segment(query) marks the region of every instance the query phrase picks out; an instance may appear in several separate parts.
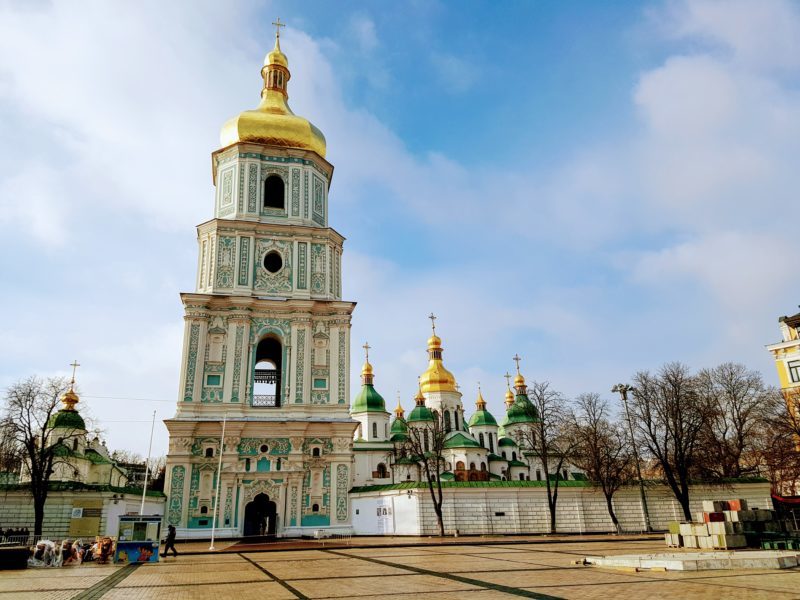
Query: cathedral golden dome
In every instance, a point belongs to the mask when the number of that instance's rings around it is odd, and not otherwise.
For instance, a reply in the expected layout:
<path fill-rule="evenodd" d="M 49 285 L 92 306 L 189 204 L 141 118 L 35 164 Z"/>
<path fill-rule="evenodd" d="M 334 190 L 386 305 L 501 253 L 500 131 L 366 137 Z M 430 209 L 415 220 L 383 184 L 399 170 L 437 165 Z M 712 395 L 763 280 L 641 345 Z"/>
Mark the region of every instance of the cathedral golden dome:
<path fill-rule="evenodd" d="M 326 141 L 322 132 L 306 119 L 294 114 L 289 107 L 287 89 L 290 73 L 286 56 L 281 50 L 279 42 L 279 35 L 276 35 L 275 47 L 266 57 L 261 72 L 264 82 L 259 106 L 254 110 L 245 111 L 229 120 L 223 125 L 219 139 L 223 148 L 239 142 L 255 142 L 290 148 L 295 148 L 312 151 L 324 158 L 326 153 Z"/>
<path fill-rule="evenodd" d="M 426 393 L 434 391 L 449 391 L 456 392 L 456 380 L 452 373 L 445 368 L 442 361 L 442 352 L 441 339 L 434 333 L 428 340 L 429 365 L 425 372 L 420 376 L 420 388 L 422 392 Z"/>

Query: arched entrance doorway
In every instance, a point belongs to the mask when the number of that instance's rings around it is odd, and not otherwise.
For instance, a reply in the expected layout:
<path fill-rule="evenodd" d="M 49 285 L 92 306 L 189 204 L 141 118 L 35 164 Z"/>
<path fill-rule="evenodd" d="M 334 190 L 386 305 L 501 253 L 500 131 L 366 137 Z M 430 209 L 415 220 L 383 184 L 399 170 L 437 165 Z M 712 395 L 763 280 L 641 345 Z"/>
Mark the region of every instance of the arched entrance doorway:
<path fill-rule="evenodd" d="M 265 535 L 274 536 L 276 532 L 277 518 L 277 510 L 276 503 L 270 500 L 266 494 L 260 493 L 250 502 L 245 506 L 244 517 L 244 536 L 252 536 Z"/>

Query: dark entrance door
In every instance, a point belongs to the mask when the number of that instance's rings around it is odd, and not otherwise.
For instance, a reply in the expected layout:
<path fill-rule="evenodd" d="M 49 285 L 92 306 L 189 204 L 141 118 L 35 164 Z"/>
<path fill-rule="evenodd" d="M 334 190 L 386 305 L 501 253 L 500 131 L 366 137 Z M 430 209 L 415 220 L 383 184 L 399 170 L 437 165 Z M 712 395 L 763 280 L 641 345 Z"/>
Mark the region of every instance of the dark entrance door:
<path fill-rule="evenodd" d="M 253 500 L 245 506 L 244 517 L 244 536 L 256 536 L 263 535 L 274 536 L 276 532 L 277 518 L 277 512 L 276 503 L 270 500 L 266 494 L 260 493 Z"/>

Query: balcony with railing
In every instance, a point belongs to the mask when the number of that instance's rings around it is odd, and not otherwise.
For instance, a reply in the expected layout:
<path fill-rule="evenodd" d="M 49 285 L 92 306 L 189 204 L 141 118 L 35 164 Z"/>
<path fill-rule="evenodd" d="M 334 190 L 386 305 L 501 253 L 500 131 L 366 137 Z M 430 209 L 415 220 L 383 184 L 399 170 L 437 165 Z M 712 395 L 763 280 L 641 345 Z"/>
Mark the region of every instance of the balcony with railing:
<path fill-rule="evenodd" d="M 254 372 L 254 392 L 252 397 L 251 406 L 257 408 L 273 408 L 280 407 L 280 374 L 278 370 L 274 369 L 256 369 Z M 267 394 L 257 393 L 262 390 L 275 391 L 271 394 Z"/>

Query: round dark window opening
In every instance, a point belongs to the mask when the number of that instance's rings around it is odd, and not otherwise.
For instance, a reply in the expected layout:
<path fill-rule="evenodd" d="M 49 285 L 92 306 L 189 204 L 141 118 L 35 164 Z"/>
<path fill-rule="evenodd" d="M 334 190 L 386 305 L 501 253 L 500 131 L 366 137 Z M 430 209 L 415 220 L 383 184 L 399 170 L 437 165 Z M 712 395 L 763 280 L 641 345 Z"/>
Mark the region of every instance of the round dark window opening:
<path fill-rule="evenodd" d="M 264 268 L 270 273 L 274 274 L 282 269 L 283 263 L 281 255 L 276 251 L 270 251 L 265 255 L 263 262 Z"/>
<path fill-rule="evenodd" d="M 260 447 L 260 451 L 261 453 L 265 453 L 268 451 L 268 447 L 266 444 L 262 444 Z"/>

